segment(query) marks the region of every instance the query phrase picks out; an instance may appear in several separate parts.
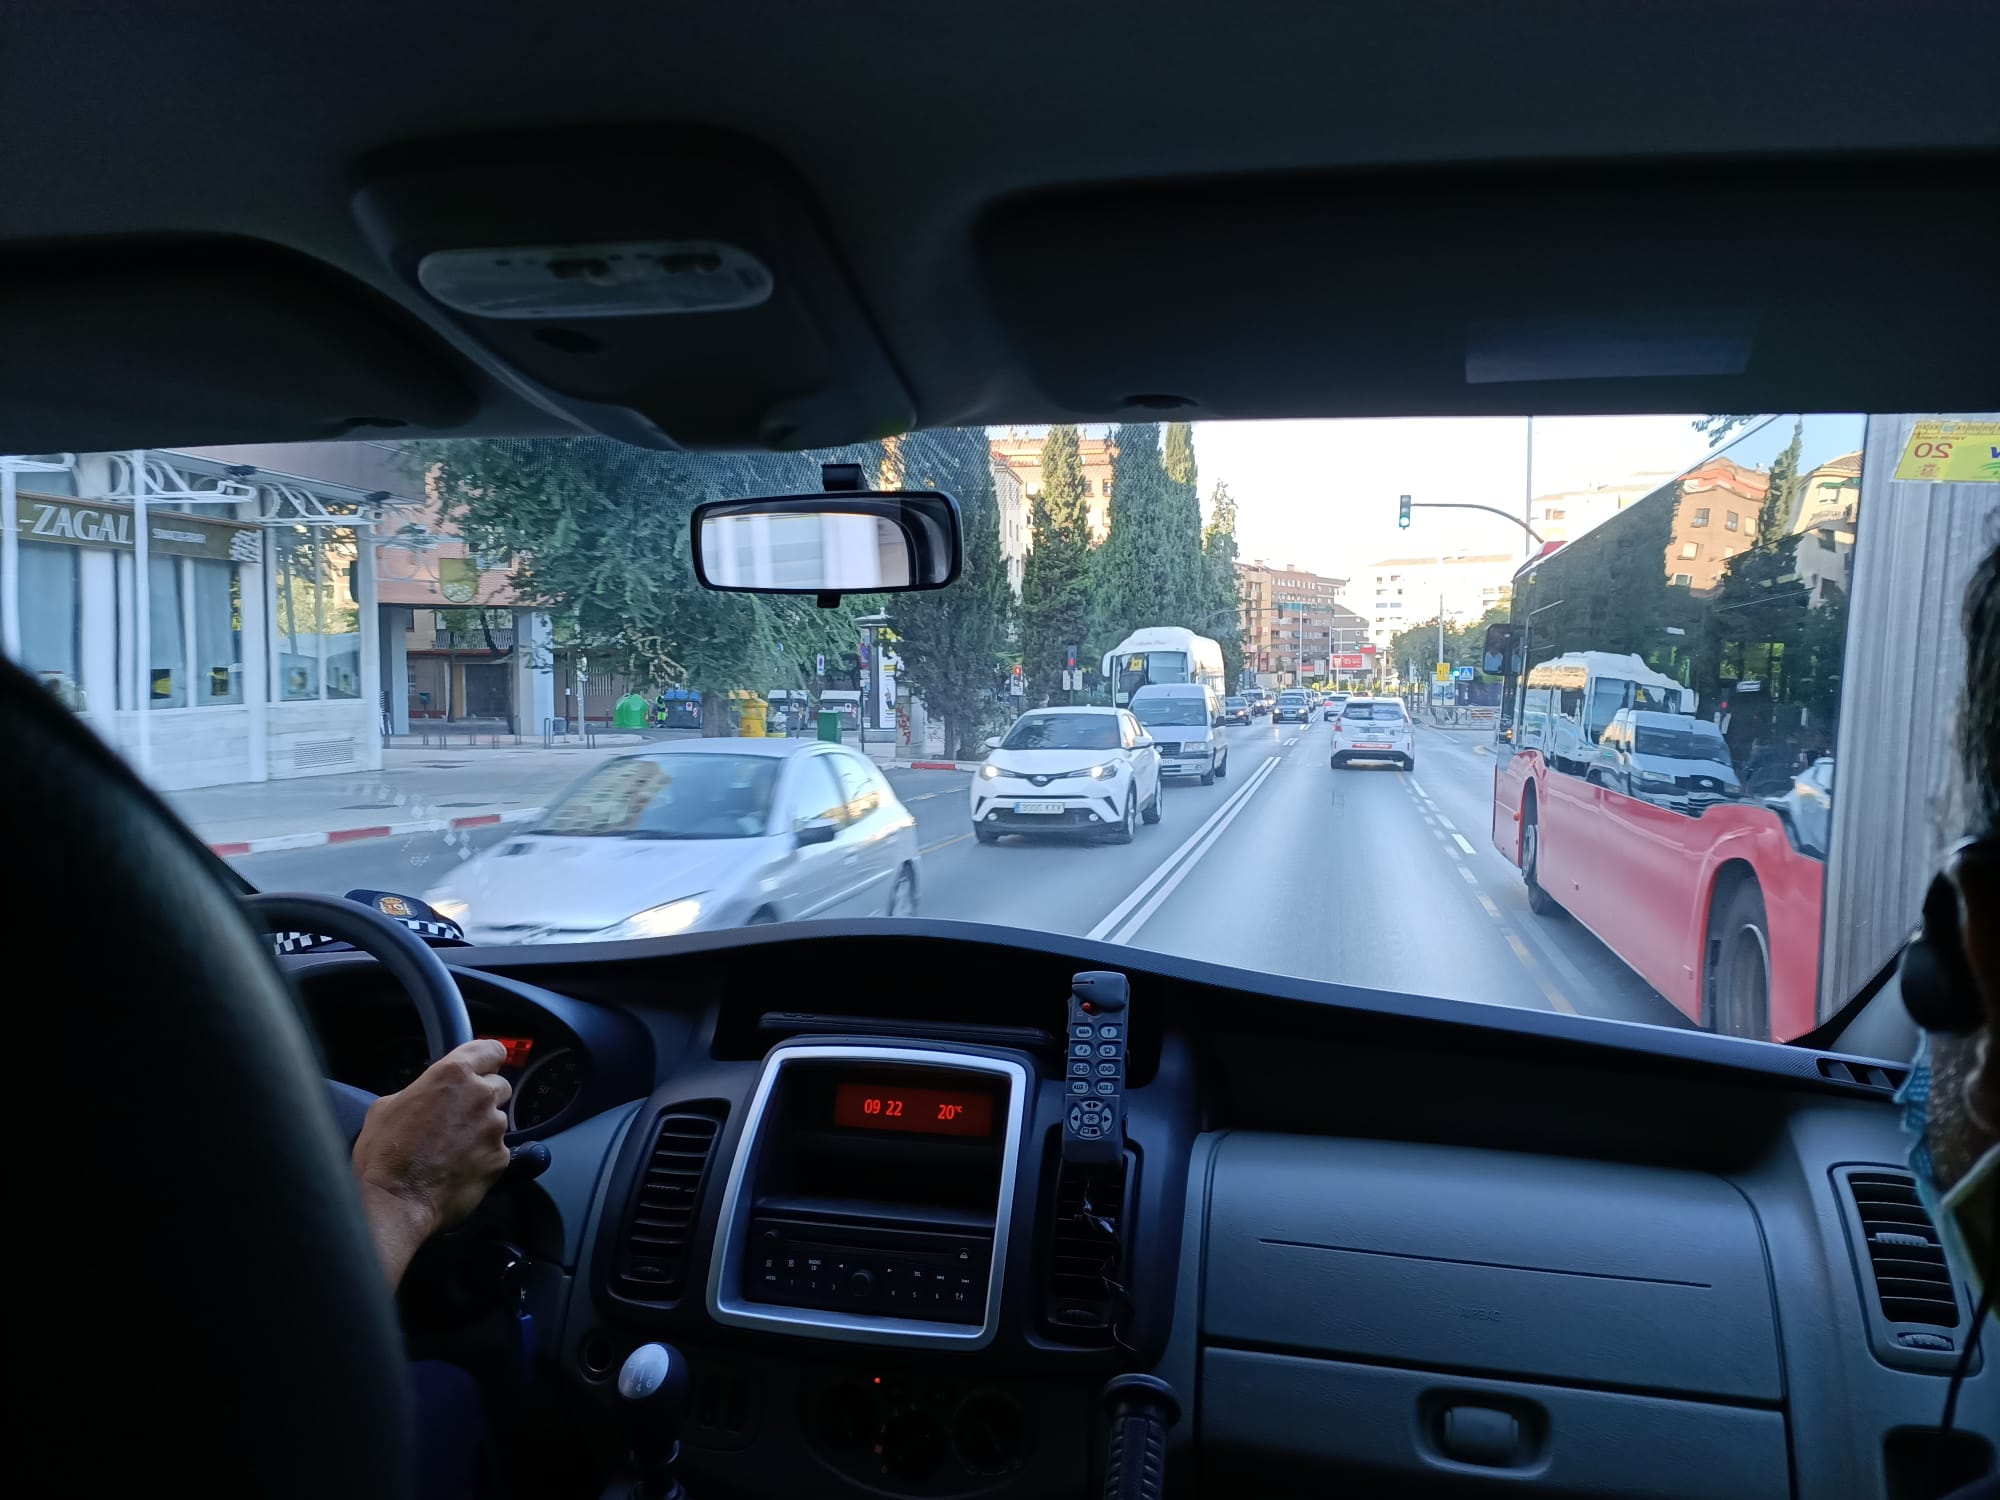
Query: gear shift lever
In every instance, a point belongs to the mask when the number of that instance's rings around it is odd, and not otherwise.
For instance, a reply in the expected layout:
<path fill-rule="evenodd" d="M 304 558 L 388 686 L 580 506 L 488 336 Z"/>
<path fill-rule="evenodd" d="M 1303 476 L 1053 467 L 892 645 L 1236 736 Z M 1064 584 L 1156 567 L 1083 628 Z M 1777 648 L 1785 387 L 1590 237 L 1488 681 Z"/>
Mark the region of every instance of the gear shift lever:
<path fill-rule="evenodd" d="M 635 1349 L 619 1371 L 616 1388 L 632 1460 L 638 1477 L 631 1494 L 634 1500 L 685 1500 L 685 1492 L 671 1471 L 679 1450 L 678 1435 L 691 1407 L 691 1384 L 684 1355 L 670 1345 L 649 1342 Z"/>

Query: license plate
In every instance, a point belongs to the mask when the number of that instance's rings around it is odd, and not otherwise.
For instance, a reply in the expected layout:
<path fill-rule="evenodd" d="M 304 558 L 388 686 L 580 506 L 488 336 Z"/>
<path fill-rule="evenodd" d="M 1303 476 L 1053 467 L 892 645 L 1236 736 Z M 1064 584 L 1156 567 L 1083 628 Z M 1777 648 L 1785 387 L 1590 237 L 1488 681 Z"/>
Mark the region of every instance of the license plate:
<path fill-rule="evenodd" d="M 1353 748 L 1359 750 L 1387 750 L 1393 748 L 1387 743 L 1356 743 Z"/>
<path fill-rule="evenodd" d="M 1014 801 L 1013 810 L 1016 814 L 1059 815 L 1065 810 L 1065 805 L 1062 801 Z"/>

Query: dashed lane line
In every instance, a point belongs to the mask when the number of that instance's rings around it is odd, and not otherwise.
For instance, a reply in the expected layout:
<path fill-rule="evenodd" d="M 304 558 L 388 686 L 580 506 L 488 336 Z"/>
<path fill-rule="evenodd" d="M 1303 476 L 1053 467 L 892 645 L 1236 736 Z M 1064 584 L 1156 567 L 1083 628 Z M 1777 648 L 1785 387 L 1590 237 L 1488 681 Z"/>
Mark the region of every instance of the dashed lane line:
<path fill-rule="evenodd" d="M 1452 829 L 1451 836 L 1464 854 L 1470 856 L 1476 853 L 1475 847 L 1463 835 Z M 1449 824 L 1444 825 L 1449 828 Z"/>

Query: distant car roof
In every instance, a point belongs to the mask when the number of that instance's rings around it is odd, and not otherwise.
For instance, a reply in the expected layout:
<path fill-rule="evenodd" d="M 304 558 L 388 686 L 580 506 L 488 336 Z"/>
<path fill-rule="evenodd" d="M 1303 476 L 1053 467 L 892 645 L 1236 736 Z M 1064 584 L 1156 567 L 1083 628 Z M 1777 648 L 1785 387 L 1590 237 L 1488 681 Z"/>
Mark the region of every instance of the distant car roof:
<path fill-rule="evenodd" d="M 1044 716 L 1055 714 L 1115 714 L 1121 711 L 1113 707 L 1086 705 L 1068 706 L 1052 705 L 1045 707 L 1028 710 L 1021 714 L 1020 718 Z"/>
<path fill-rule="evenodd" d="M 823 743 L 815 739 L 784 737 L 717 737 L 713 738 L 697 738 L 655 743 L 642 748 L 635 748 L 622 758 L 658 758 L 669 755 L 698 754 L 736 754 L 781 757 L 811 748 Z"/>

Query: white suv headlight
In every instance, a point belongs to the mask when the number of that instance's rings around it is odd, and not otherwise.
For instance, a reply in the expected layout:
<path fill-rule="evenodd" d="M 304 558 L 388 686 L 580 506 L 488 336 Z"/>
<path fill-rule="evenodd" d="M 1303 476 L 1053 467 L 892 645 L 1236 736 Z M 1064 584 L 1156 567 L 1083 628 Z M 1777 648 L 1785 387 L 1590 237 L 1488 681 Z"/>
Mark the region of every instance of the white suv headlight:
<path fill-rule="evenodd" d="M 1002 773 L 1001 768 L 989 762 L 982 765 L 978 774 L 983 779 L 997 779 Z"/>
<path fill-rule="evenodd" d="M 1116 762 L 1096 765 L 1089 768 L 1085 774 L 1094 779 L 1108 779 L 1115 775 L 1119 767 Z"/>

